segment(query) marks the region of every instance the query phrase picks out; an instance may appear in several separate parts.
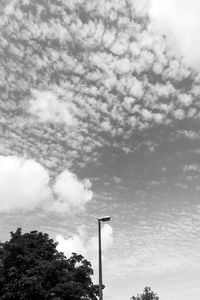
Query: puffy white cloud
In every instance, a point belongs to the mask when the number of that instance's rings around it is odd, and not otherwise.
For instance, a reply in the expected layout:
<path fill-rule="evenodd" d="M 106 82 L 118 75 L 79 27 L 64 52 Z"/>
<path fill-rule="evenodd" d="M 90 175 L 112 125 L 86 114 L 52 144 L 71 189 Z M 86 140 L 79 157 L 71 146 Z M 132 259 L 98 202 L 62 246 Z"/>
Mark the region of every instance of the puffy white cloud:
<path fill-rule="evenodd" d="M 150 15 L 154 24 L 160 32 L 166 34 L 170 43 L 170 46 L 174 53 L 181 55 L 186 59 L 187 63 L 195 67 L 200 64 L 200 39 L 199 35 L 200 25 L 199 13 L 200 7 L 200 2 L 197 0 L 157 0 L 151 0 L 150 11 Z"/>
<path fill-rule="evenodd" d="M 43 91 L 33 90 L 32 93 L 33 97 L 31 101 L 30 102 L 30 106 L 29 110 L 33 115 L 37 116 L 39 121 L 42 122 L 46 122 L 63 123 L 67 126 L 74 126 L 77 124 L 76 120 L 73 116 L 72 108 L 72 104 L 68 101 L 72 99 L 68 99 L 64 102 L 58 100 L 57 95 L 50 91 Z"/>
<path fill-rule="evenodd" d="M 96 259 L 98 247 L 98 238 L 99 237 L 95 236 L 88 238 L 87 234 L 83 227 L 78 229 L 78 234 L 73 235 L 68 238 L 63 237 L 62 235 L 58 235 L 56 236 L 56 240 L 58 243 L 57 249 L 62 252 L 68 257 L 74 252 L 78 254 L 81 254 L 91 261 L 94 266 L 96 265 Z M 105 251 L 111 247 L 113 243 L 113 231 L 112 226 L 106 224 L 102 227 L 101 231 L 102 243 L 102 250 Z"/>
<path fill-rule="evenodd" d="M 76 236 L 75 234 L 66 239 L 61 235 L 57 235 L 56 237 L 56 241 L 58 242 L 57 250 L 62 252 L 68 257 L 74 252 L 78 254 L 81 254 L 85 256 L 87 251 L 86 249 L 85 240 L 85 233 L 83 229 L 81 228 L 79 228 L 78 233 Z"/>
<path fill-rule="evenodd" d="M 146 109 L 143 109 L 142 111 L 142 115 L 145 121 L 146 120 L 152 120 L 152 112 Z"/>
<path fill-rule="evenodd" d="M 191 105 L 193 100 L 191 95 L 185 94 L 180 94 L 179 93 L 178 98 L 180 102 L 183 106 L 189 106 Z"/>
<path fill-rule="evenodd" d="M 184 110 L 180 109 L 176 109 L 173 113 L 175 118 L 179 120 L 182 120 L 183 119 L 185 115 Z"/>
<path fill-rule="evenodd" d="M 55 183 L 53 187 L 54 192 L 57 196 L 57 200 L 55 201 L 53 206 L 53 210 L 58 211 L 66 211 L 70 209 L 71 208 L 77 208 L 82 209 L 84 208 L 86 203 L 92 199 L 93 194 L 91 190 L 90 191 L 91 185 L 91 183 L 88 178 L 82 181 L 79 181 L 76 175 L 73 173 L 67 170 L 66 170 L 57 176 Z"/>
<path fill-rule="evenodd" d="M 130 2 L 132 3 L 132 4 L 135 11 L 136 11 L 137 15 L 144 16 L 148 14 L 149 6 L 149 1 L 147 0 L 135 0 Z"/>
<path fill-rule="evenodd" d="M 18 210 L 29 211 L 34 209 L 39 206 L 43 206 L 46 202 L 51 196 L 51 191 L 48 185 L 49 181 L 49 176 L 47 171 L 38 163 L 33 160 L 25 160 L 21 158 L 8 156 L 9 157 L 0 156 L 0 212 L 8 212 Z"/>
<path fill-rule="evenodd" d="M 106 250 L 106 249 L 110 248 L 113 243 L 113 231 L 112 226 L 108 225 L 110 224 L 105 224 L 102 229 L 102 249 Z"/>
<path fill-rule="evenodd" d="M 128 58 L 124 58 L 120 60 L 119 60 L 117 64 L 117 71 L 120 73 L 128 73 L 130 70 L 130 62 Z"/>
<path fill-rule="evenodd" d="M 108 249 L 112 246 L 113 240 L 113 231 L 112 226 L 108 225 L 110 224 L 106 224 L 101 228 L 102 244 L 102 250 L 106 251 Z M 95 250 L 96 252 L 97 246 L 97 236 L 93 236 L 88 243 L 88 248 L 91 252 L 91 250 Z"/>
<path fill-rule="evenodd" d="M 47 170 L 42 165 L 31 159 L 26 159 L 13 156 L 0 156 L 0 212 L 27 211 L 31 211 L 39 207 L 45 210 L 58 213 L 69 212 L 72 208 L 77 210 L 83 210 L 86 203 L 92 199 L 91 182 L 87 179 L 80 181 L 75 174 L 67 170 L 64 171 L 56 177 L 53 185 L 50 184 L 50 178 Z"/>

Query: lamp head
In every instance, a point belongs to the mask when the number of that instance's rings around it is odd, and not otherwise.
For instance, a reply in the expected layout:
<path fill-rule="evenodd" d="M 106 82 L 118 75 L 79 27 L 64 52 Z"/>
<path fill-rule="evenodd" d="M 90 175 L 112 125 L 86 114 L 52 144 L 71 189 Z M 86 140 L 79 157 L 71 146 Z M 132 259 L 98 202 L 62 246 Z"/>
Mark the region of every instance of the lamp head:
<path fill-rule="evenodd" d="M 105 222 L 106 222 L 110 221 L 111 217 L 109 216 L 105 216 L 97 219 L 100 221 Z"/>

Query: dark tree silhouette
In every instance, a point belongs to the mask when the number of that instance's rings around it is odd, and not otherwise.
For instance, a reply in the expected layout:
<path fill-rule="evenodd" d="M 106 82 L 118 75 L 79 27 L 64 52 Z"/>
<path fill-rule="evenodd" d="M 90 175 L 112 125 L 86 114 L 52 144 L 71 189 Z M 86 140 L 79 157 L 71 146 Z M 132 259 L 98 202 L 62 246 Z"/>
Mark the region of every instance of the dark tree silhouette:
<path fill-rule="evenodd" d="M 58 252 L 56 249 L 57 244 L 46 234 L 35 231 L 23 234 L 19 227 L 15 233 L 11 232 L 11 240 L 3 244 L 1 253 L 2 269 L 2 274 L 0 286 L 0 299 L 12 300 L 27 299 L 31 300 L 35 299 L 40 300 L 58 299 L 63 300 L 97 300 L 98 291 L 98 287 L 92 283 L 91 276 L 93 273 L 90 262 L 89 262 L 80 255 L 73 253 L 70 258 L 66 258 L 63 253 Z"/>
<path fill-rule="evenodd" d="M 132 296 L 130 300 L 159 300 L 159 297 L 152 291 L 150 287 L 145 287 L 144 292 L 141 294 L 136 295 L 138 296 Z"/>

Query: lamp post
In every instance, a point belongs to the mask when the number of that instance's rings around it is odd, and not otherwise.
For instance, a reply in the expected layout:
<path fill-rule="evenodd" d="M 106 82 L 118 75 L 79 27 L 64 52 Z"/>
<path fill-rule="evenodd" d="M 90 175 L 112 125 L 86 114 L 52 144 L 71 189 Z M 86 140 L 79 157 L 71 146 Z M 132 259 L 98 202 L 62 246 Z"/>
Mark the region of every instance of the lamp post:
<path fill-rule="evenodd" d="M 101 222 L 106 222 L 110 221 L 111 217 L 110 216 L 106 216 L 104 217 L 98 218 L 98 233 L 99 249 L 99 300 L 103 300 L 103 296 L 102 283 L 102 262 L 101 245 Z"/>

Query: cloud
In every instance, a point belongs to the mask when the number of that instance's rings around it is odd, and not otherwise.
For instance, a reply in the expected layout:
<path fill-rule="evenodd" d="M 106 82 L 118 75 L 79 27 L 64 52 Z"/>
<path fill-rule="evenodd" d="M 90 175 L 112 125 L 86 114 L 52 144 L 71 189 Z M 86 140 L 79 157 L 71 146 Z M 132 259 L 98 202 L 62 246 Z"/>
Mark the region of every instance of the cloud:
<path fill-rule="evenodd" d="M 112 226 L 108 225 L 110 224 L 106 224 L 101 228 L 102 242 L 102 250 L 106 251 L 109 247 L 110 248 L 113 242 L 113 231 Z M 95 236 L 96 237 L 92 237 L 89 242 L 89 249 L 93 249 L 96 250 L 97 241 L 97 237 Z"/>
<path fill-rule="evenodd" d="M 114 179 L 114 182 L 118 184 L 122 182 L 122 178 L 118 177 L 119 176 L 114 176 L 113 181 Z"/>
<path fill-rule="evenodd" d="M 85 233 L 83 229 L 81 228 L 79 228 L 78 233 L 77 235 L 73 235 L 70 237 L 66 239 L 61 235 L 57 235 L 56 238 L 56 242 L 58 242 L 57 250 L 62 252 L 68 257 L 74 252 L 78 254 L 81 254 L 85 256 L 87 252 L 85 242 Z"/>
<path fill-rule="evenodd" d="M 133 0 L 135 1 L 131 1 L 133 2 L 133 6 L 137 14 L 142 15 L 140 16 L 144 16 L 148 14 L 149 6 L 150 5 L 148 0 Z"/>
<path fill-rule="evenodd" d="M 195 163 L 197 164 L 192 164 L 184 165 L 183 167 L 183 171 L 188 172 L 196 172 L 194 171 L 199 172 L 200 171 L 200 167 L 199 164 Z"/>
<path fill-rule="evenodd" d="M 9 19 L 5 18 L 0 39 L 0 49 L 3 56 L 2 63 L 0 70 L 2 90 L 6 86 L 8 90 L 1 94 L 0 105 L 1 112 L 0 121 L 3 125 L 0 148 L 1 153 L 19 155 L 23 154 L 34 156 L 41 164 L 50 169 L 53 173 L 62 171 L 63 164 L 69 167 L 76 165 L 83 167 L 90 162 L 97 162 L 99 158 L 99 150 L 109 146 L 117 148 L 126 153 L 138 151 L 138 144 L 145 145 L 146 140 L 141 133 L 153 128 L 164 126 L 168 127 L 175 121 L 180 122 L 187 118 L 198 118 L 197 105 L 199 90 L 199 81 L 183 63 L 180 59 L 170 55 L 166 47 L 166 39 L 160 32 L 153 29 L 144 13 L 145 9 L 149 4 L 144 0 L 118 2 L 107 0 L 105 7 L 102 1 L 96 3 L 90 0 L 82 6 L 79 0 L 72 2 L 61 2 L 52 6 L 49 1 L 46 8 L 34 1 L 34 10 L 29 2 L 25 4 L 15 0 Z M 43 13 L 49 10 L 53 11 L 44 18 Z M 33 22 L 35 16 L 33 12 L 37 11 L 37 22 Z M 61 16 L 56 19 L 52 16 L 57 15 Z M 7 15 L 6 11 L 2 14 Z"/>
<path fill-rule="evenodd" d="M 167 36 L 171 48 L 173 52 L 183 56 L 188 64 L 194 67 L 199 67 L 200 61 L 200 39 L 199 35 L 200 25 L 199 13 L 200 7 L 200 2 L 197 0 L 167 0 L 169 1 L 161 0 L 152 0 L 150 7 L 150 16 L 152 20 L 154 25 L 159 31 Z"/>
<path fill-rule="evenodd" d="M 78 230 L 78 234 L 74 234 L 68 238 L 63 237 L 62 235 L 58 235 L 56 236 L 56 240 L 58 243 L 57 249 L 62 252 L 68 257 L 74 252 L 78 254 L 81 254 L 91 261 L 94 267 L 97 265 L 96 262 L 97 253 L 98 249 L 98 238 L 99 237 L 95 236 L 89 238 L 84 228 L 79 228 Z M 102 227 L 101 231 L 102 243 L 102 250 L 103 252 L 107 250 L 112 246 L 113 242 L 113 231 L 112 226 L 106 224 Z"/>
<path fill-rule="evenodd" d="M 35 115 L 41 123 L 42 122 L 63 123 L 67 126 L 71 127 L 77 125 L 76 119 L 73 116 L 72 108 L 72 104 L 69 101 L 69 99 L 64 102 L 63 101 L 59 101 L 57 95 L 54 93 L 50 91 L 43 91 L 33 90 L 32 93 L 33 97 L 29 104 L 30 106 L 29 110 L 31 114 Z"/>
<path fill-rule="evenodd" d="M 198 140 L 200 137 L 199 133 L 191 130 L 186 130 L 182 129 L 184 130 L 180 130 L 177 132 L 177 136 L 179 137 L 183 137 L 187 138 L 191 140 Z"/>
<path fill-rule="evenodd" d="M 191 259 L 184 255 L 185 254 L 180 252 L 176 253 L 173 253 L 173 251 L 169 251 L 169 253 L 158 253 L 158 252 L 148 248 L 147 250 L 143 250 L 140 254 L 138 252 L 135 256 L 131 256 L 126 259 L 125 257 L 123 262 L 122 260 L 121 263 L 125 265 L 120 267 L 120 261 L 116 266 L 113 262 L 113 269 L 118 269 L 125 268 L 124 269 L 124 272 L 130 273 L 131 276 L 131 274 L 133 269 L 139 274 L 143 274 L 143 276 L 146 274 L 151 274 L 151 275 L 167 273 L 172 273 L 176 271 L 181 271 L 185 269 L 185 266 L 191 263 L 192 259 Z M 149 255 L 148 253 L 149 250 Z"/>
<path fill-rule="evenodd" d="M 120 73 L 127 73 L 131 70 L 129 69 L 131 68 L 129 59 L 125 58 L 120 60 L 119 60 L 117 64 L 117 71 Z"/>
<path fill-rule="evenodd" d="M 91 182 L 87 179 L 80 181 L 75 174 L 67 170 L 64 171 L 56 177 L 54 183 L 50 185 L 50 179 L 48 171 L 40 164 L 31 159 L 26 159 L 13 156 L 0 156 L 0 212 L 27 211 L 31 211 L 37 208 L 41 208 L 48 211 L 59 213 L 69 212 L 72 208 L 78 210 L 83 210 L 87 202 L 88 202 L 92 199 Z"/>
<path fill-rule="evenodd" d="M 86 203 L 90 201 L 92 198 L 93 194 L 91 190 L 90 191 L 91 185 L 91 183 L 88 178 L 82 181 L 79 181 L 76 175 L 73 173 L 67 170 L 66 170 L 57 176 L 55 183 L 53 187 L 53 190 L 56 195 L 57 200 L 55 201 L 52 209 L 56 211 L 66 211 L 70 209 L 71 208 L 75 208 L 84 209 Z"/>
<path fill-rule="evenodd" d="M 32 210 L 39 206 L 43 206 L 51 195 L 51 191 L 48 185 L 49 183 L 49 176 L 47 171 L 38 163 L 33 160 L 25 160 L 21 158 L 8 156 L 9 157 L 0 156 L 0 212 L 11 212 L 16 210 L 20 210 L 27 211 Z"/>

